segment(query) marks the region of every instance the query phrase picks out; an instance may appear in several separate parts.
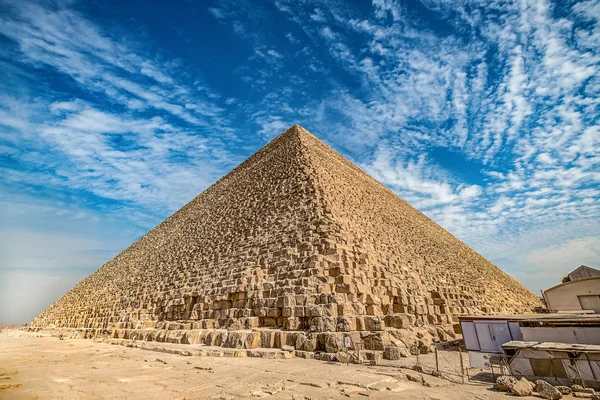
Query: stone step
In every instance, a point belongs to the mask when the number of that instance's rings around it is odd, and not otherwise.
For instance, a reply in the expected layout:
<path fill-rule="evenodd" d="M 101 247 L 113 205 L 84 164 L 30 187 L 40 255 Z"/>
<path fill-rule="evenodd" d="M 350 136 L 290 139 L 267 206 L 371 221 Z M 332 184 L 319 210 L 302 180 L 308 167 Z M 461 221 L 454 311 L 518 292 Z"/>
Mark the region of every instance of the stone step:
<path fill-rule="evenodd" d="M 145 350 L 187 356 L 233 357 L 252 357 L 270 359 L 289 359 L 295 357 L 295 352 L 269 348 L 241 349 L 234 349 L 202 345 L 194 345 L 135 341 L 123 339 L 100 339 L 95 341 L 97 342 L 123 346 Z"/>

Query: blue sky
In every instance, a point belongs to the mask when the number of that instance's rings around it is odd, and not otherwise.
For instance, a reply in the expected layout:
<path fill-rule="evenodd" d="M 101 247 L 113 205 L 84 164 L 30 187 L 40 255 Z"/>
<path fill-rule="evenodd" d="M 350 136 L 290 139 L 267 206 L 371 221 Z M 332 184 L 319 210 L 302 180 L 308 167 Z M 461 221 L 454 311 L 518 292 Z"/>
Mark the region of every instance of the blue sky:
<path fill-rule="evenodd" d="M 0 300 L 0 322 L 26 322 L 77 283 L 293 123 L 298 122 L 535 292 L 559 283 L 562 276 L 580 264 L 600 267 L 600 76 L 600 1 L 458 1 L 448 0 L 398 1 L 219 1 L 133 2 L 111 1 L 6 1 L 0 4 Z"/>

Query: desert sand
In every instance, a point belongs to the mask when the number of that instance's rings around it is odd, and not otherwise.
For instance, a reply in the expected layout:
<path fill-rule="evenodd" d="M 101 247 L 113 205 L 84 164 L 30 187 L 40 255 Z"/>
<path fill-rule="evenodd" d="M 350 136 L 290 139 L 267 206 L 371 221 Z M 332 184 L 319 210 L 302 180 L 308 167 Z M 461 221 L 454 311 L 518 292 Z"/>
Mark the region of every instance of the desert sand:
<path fill-rule="evenodd" d="M 492 389 L 490 384 L 474 383 L 463 385 L 401 368 L 333 363 L 297 358 L 281 359 L 182 356 L 79 339 L 60 339 L 52 336 L 8 329 L 0 333 L 0 388 L 0 399 L 235 399 L 239 398 L 308 399 L 364 398 L 381 399 L 503 399 L 505 394 Z"/>

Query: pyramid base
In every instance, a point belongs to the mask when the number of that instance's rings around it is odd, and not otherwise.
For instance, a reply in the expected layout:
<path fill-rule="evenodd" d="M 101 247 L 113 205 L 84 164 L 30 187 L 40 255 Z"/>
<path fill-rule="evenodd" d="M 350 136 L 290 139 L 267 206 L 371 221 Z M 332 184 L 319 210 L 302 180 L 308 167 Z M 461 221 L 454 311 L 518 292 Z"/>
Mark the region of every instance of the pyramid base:
<path fill-rule="evenodd" d="M 300 331 L 291 331 L 275 329 L 230 330 L 220 329 L 180 329 L 182 324 L 173 323 L 166 326 L 167 329 L 146 328 L 142 329 L 120 328 L 105 329 L 95 328 L 50 328 L 28 327 L 27 330 L 35 332 L 43 331 L 50 332 L 54 336 L 78 339 L 117 339 L 133 341 L 179 344 L 199 345 L 229 349 L 240 349 L 251 350 L 259 348 L 276 349 L 288 349 L 303 358 L 324 358 L 328 361 L 345 361 L 343 353 L 347 350 L 351 352 L 361 352 L 366 359 L 381 357 L 393 360 L 413 354 L 424 354 L 434 350 L 434 343 L 458 338 L 452 326 L 440 327 L 427 326 L 398 329 L 388 328 L 376 331 L 322 332 Z"/>

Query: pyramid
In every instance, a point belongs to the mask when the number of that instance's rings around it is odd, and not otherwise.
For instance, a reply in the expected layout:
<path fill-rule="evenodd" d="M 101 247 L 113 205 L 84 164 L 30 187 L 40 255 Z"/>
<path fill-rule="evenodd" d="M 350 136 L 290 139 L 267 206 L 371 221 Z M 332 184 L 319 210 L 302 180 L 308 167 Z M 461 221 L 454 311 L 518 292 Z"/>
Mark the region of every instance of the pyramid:
<path fill-rule="evenodd" d="M 333 353 L 339 350 L 342 336 L 351 336 L 353 344 L 369 340 L 373 352 L 391 346 L 406 348 L 417 345 L 426 353 L 434 341 L 455 338 L 456 315 L 468 314 L 529 312 L 541 305 L 538 298 L 512 278 L 300 126 L 295 124 L 75 287 L 32 321 L 30 329 L 77 329 L 83 337 L 105 336 L 247 348 L 292 345 L 301 353 L 315 351 Z"/>

